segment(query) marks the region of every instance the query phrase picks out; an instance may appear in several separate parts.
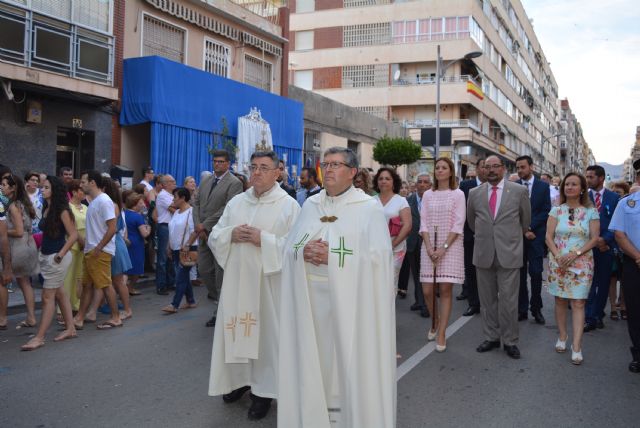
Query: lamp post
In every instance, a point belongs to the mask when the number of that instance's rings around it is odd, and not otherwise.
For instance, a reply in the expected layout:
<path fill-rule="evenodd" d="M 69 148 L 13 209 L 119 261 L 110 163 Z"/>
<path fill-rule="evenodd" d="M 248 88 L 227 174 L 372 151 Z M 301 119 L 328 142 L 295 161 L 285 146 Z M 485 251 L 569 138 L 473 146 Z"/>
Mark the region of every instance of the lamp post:
<path fill-rule="evenodd" d="M 447 69 L 452 65 L 462 60 L 466 60 L 476 58 L 482 55 L 482 51 L 476 51 L 468 53 L 462 58 L 450 61 L 446 64 L 443 64 L 443 59 L 440 54 L 440 45 L 437 45 L 437 54 L 436 87 L 436 123 L 435 146 L 435 159 L 439 158 L 440 146 L 440 91 L 441 81 Z"/>

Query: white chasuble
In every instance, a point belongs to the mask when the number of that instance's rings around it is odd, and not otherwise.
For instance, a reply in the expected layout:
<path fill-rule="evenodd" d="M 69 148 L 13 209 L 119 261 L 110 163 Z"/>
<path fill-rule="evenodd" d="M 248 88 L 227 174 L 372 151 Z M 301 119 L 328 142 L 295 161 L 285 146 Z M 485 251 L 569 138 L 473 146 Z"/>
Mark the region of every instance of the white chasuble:
<path fill-rule="evenodd" d="M 294 427 L 315 428 L 343 427 L 389 428 L 395 426 L 396 408 L 395 285 L 393 281 L 393 258 L 387 225 L 381 206 L 371 197 L 353 187 L 337 197 L 329 197 L 324 190 L 306 201 L 285 245 L 282 273 L 280 324 L 280 362 L 278 400 L 278 426 L 282 428 Z M 329 265 L 315 266 L 304 261 L 303 250 L 307 242 L 320 238 L 329 243 Z"/>
<path fill-rule="evenodd" d="M 224 270 L 224 275 L 214 335 L 209 388 L 209 395 L 220 395 L 250 384 L 254 393 L 263 397 L 276 398 L 280 277 L 283 249 L 287 234 L 297 218 L 300 209 L 298 203 L 276 184 L 257 199 L 252 188 L 232 199 L 227 205 L 220 220 L 212 230 L 208 241 L 217 261 Z M 249 243 L 231 243 L 231 237 L 234 227 L 245 224 L 261 229 L 261 247 Z"/>

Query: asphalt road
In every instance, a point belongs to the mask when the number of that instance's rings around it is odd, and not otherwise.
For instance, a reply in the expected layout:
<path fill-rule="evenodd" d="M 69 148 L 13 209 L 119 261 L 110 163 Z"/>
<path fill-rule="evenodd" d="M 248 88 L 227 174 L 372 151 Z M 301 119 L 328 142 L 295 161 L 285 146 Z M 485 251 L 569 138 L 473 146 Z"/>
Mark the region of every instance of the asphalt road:
<path fill-rule="evenodd" d="M 147 288 L 142 296 L 133 298 L 134 316 L 124 327 L 108 331 L 99 331 L 89 323 L 76 339 L 54 344 L 55 326 L 50 329 L 46 346 L 34 352 L 20 352 L 20 345 L 28 341 L 28 332 L 13 328 L 23 314 L 13 314 L 9 320 L 9 330 L 0 332 L 0 427 L 276 427 L 276 405 L 263 421 L 252 422 L 245 417 L 250 404 L 248 397 L 226 406 L 219 397 L 207 397 L 209 369 L 213 329 L 203 327 L 210 315 L 211 307 L 201 286 L 196 291 L 200 307 L 165 316 L 159 309 L 170 301 Z M 520 323 L 522 360 L 511 360 L 501 349 L 479 355 L 474 348 L 483 340 L 480 317 L 459 318 L 467 303 L 455 301 L 447 351 L 441 354 L 432 351 L 433 343 L 427 345 L 425 337 L 430 321 L 410 311 L 411 297 L 397 302 L 399 367 L 397 427 L 599 427 L 612 425 L 626 427 L 640 427 L 640 376 L 627 372 L 629 340 L 624 322 L 605 321 L 606 329 L 586 334 L 583 349 L 585 363 L 577 368 L 570 363 L 570 353 L 558 354 L 554 351 L 556 336 L 551 298 L 545 294 L 547 326 L 539 326 L 530 321 Z"/>

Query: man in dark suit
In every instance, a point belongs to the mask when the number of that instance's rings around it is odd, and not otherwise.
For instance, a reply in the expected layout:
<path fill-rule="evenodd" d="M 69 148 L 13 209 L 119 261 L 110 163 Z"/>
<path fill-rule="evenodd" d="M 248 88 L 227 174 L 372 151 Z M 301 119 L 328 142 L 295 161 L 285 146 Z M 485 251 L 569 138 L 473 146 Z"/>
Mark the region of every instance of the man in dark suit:
<path fill-rule="evenodd" d="M 525 234 L 524 245 L 524 264 L 520 271 L 519 308 L 519 321 L 528 319 L 527 310 L 529 309 L 536 323 L 542 325 L 546 322 L 541 312 L 542 306 L 541 290 L 546 229 L 547 221 L 551 205 L 549 184 L 539 179 L 535 179 L 533 160 L 529 155 L 517 157 L 516 162 L 517 175 L 521 178 L 518 182 L 527 188 L 531 206 L 531 224 Z M 527 286 L 527 270 L 530 277 L 531 298 L 529 298 Z"/>
<path fill-rule="evenodd" d="M 587 168 L 586 176 L 591 200 L 598 211 L 600 218 L 600 236 L 596 246 L 593 250 L 594 258 L 594 269 L 593 280 L 586 307 L 584 332 L 603 327 L 604 308 L 607 301 L 614 257 L 615 236 L 613 232 L 609 230 L 609 224 L 619 200 L 618 194 L 604 188 L 605 174 L 604 168 L 598 165 L 592 165 Z"/>
<path fill-rule="evenodd" d="M 298 203 L 299 203 L 301 207 L 306 199 L 312 196 L 319 193 L 322 189 L 318 181 L 317 171 L 311 167 L 303 167 L 300 173 L 300 183 L 301 187 L 296 194 Z"/>
<path fill-rule="evenodd" d="M 229 171 L 230 163 L 229 153 L 225 150 L 215 150 L 213 154 L 213 174 L 204 179 L 201 183 L 196 197 L 193 204 L 193 219 L 195 227 L 195 231 L 198 235 L 199 242 L 198 249 L 198 271 L 208 291 L 208 297 L 214 301 L 213 316 L 206 324 L 207 328 L 215 326 L 217 311 L 223 279 L 223 270 L 216 261 L 214 256 L 207 243 L 209 234 L 220 218 L 228 202 L 235 196 L 243 192 L 242 182 Z"/>
<path fill-rule="evenodd" d="M 480 312 L 480 303 L 478 295 L 476 269 L 473 263 L 474 233 L 469 227 L 469 225 L 465 220 L 464 231 L 464 238 L 463 242 L 464 248 L 465 280 L 461 295 L 455 297 L 460 300 L 468 299 L 469 307 L 463 312 L 463 316 L 471 316 Z M 486 181 L 486 171 L 484 165 L 484 159 L 479 159 L 476 163 L 476 177 L 461 182 L 459 188 L 464 192 L 465 198 L 468 202 L 469 191 L 474 188 L 480 185 Z"/>
<path fill-rule="evenodd" d="M 422 198 L 425 192 L 430 189 L 432 184 L 430 176 L 427 173 L 418 175 L 416 183 L 416 192 L 411 194 L 407 198 L 411 211 L 412 217 L 412 229 L 407 239 L 407 250 L 399 276 L 398 287 L 400 297 L 406 296 L 408 286 L 409 274 L 413 275 L 415 301 L 410 310 L 420 311 L 422 317 L 429 317 L 429 312 L 425 304 L 424 297 L 420 280 L 420 259 L 421 255 L 422 239 L 419 233 L 420 225 L 420 212 L 422 205 Z"/>
<path fill-rule="evenodd" d="M 292 186 L 288 184 L 288 173 L 285 166 L 284 162 L 280 160 L 279 165 L 280 174 L 277 180 L 281 188 L 287 192 L 292 198 L 297 200 L 296 195 L 296 191 Z"/>

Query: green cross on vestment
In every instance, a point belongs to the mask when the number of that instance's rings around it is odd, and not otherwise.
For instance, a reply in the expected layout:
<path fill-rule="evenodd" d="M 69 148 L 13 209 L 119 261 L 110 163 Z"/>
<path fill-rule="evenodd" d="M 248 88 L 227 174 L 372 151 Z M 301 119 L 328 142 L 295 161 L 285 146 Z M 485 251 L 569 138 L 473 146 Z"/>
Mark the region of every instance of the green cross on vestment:
<path fill-rule="evenodd" d="M 297 260 L 298 250 L 303 247 L 304 247 L 306 239 L 310 236 L 309 235 L 307 232 L 301 239 L 299 242 L 293 245 L 294 251 L 294 260 Z"/>
<path fill-rule="evenodd" d="M 344 237 L 340 237 L 340 244 L 338 248 L 333 248 L 331 249 L 331 253 L 335 253 L 339 255 L 339 267 L 342 268 L 344 267 L 344 261 L 345 255 L 353 255 L 353 250 L 349 249 L 347 249 L 344 245 Z"/>

